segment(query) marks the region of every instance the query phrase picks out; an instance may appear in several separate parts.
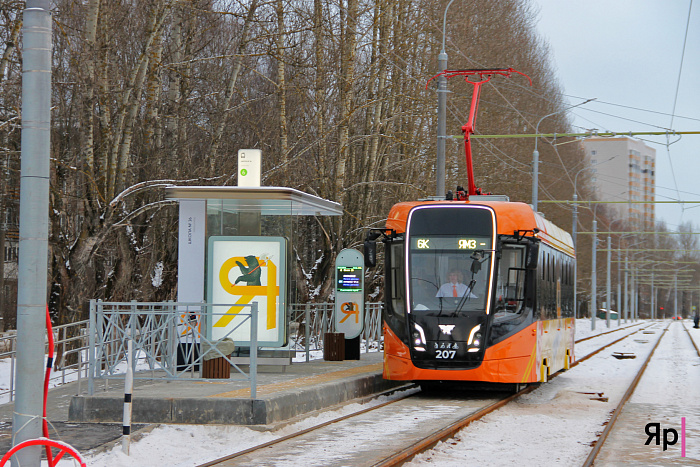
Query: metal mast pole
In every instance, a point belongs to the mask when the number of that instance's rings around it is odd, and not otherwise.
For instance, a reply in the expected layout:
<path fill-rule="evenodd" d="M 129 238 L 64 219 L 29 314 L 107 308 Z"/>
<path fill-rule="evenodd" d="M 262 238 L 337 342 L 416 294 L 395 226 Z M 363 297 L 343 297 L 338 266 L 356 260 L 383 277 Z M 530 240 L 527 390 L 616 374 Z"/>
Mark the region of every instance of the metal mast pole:
<path fill-rule="evenodd" d="M 597 288 L 596 260 L 597 246 L 597 222 L 594 218 L 593 223 L 592 259 L 591 288 L 591 329 L 595 331 L 596 318 L 597 306 L 596 302 Z"/>
<path fill-rule="evenodd" d="M 653 267 L 652 265 L 651 286 L 651 313 L 650 317 L 653 321 L 655 318 L 655 306 L 656 308 L 655 299 L 655 293 L 654 278 L 655 280 Z"/>
<path fill-rule="evenodd" d="M 577 201 L 578 197 L 576 192 L 574 192 L 573 197 L 574 204 L 573 205 L 573 215 L 572 236 L 574 247 L 575 253 L 577 250 L 577 208 L 578 204 Z M 578 259 L 574 263 L 574 282 L 573 287 L 574 309 L 574 315 L 575 319 L 578 319 L 578 315 L 577 310 L 578 310 L 577 301 L 577 265 Z"/>
<path fill-rule="evenodd" d="M 445 187 L 446 171 L 445 167 L 446 163 L 445 147 L 446 143 L 446 110 L 447 78 L 444 74 L 438 77 L 438 111 L 437 134 L 436 180 L 436 196 L 440 197 L 444 197 L 446 193 Z M 438 58 L 438 65 L 441 71 L 447 70 L 447 61 L 448 57 L 445 48 L 446 22 L 447 11 L 454 0 L 451 0 L 445 9 L 443 21 L 443 35 L 442 48 Z"/>
<path fill-rule="evenodd" d="M 632 310 L 633 322 L 635 322 L 638 318 L 638 290 L 637 271 L 635 267 L 632 272 L 632 278 L 633 306 Z"/>
<path fill-rule="evenodd" d="M 13 416 L 13 445 L 29 439 L 42 437 L 42 418 L 45 322 L 47 287 L 48 242 L 50 126 L 52 26 L 49 0 L 28 0 L 23 15 L 23 56 L 20 213 L 17 320 L 17 395 Z M 34 447 L 20 450 L 12 461 L 12 466 L 32 466 L 40 464 L 41 447 Z"/>
<path fill-rule="evenodd" d="M 618 328 L 621 324 L 623 307 L 622 301 L 621 284 L 621 263 L 619 262 L 621 257 L 618 252 L 618 261 L 617 265 L 618 269 L 617 272 L 617 297 L 618 319 Z"/>
<path fill-rule="evenodd" d="M 537 138 L 536 141 L 535 148 L 533 152 L 533 164 L 532 168 L 533 172 L 532 193 L 532 203 L 534 211 L 537 212 L 538 210 L 538 186 L 539 164 L 539 153 L 537 149 Z"/>
<path fill-rule="evenodd" d="M 627 323 L 629 318 L 629 281 L 628 260 L 628 256 L 625 256 L 625 278 L 624 282 L 625 282 L 624 305 L 625 323 Z"/>
<path fill-rule="evenodd" d="M 612 236 L 608 235 L 607 240 L 607 250 L 608 248 L 607 257 L 607 276 L 606 287 L 607 301 L 606 324 L 609 329 L 610 327 L 610 313 L 612 301 L 611 300 L 612 296 L 611 291 L 611 268 L 612 242 L 611 237 Z"/>
<path fill-rule="evenodd" d="M 674 276 L 674 318 L 678 316 L 678 302 L 677 297 L 678 299 L 677 279 L 677 272 Z"/>

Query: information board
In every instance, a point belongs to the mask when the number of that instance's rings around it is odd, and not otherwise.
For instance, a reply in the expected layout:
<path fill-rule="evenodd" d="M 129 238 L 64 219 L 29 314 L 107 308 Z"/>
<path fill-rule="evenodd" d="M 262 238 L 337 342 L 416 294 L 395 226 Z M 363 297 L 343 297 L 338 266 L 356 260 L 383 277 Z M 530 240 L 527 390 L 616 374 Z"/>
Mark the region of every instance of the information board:
<path fill-rule="evenodd" d="M 364 261 L 361 253 L 353 249 L 344 249 L 338 255 L 336 259 L 335 284 L 335 330 L 345 334 L 345 339 L 352 339 L 359 336 L 362 332 L 364 323 Z"/>

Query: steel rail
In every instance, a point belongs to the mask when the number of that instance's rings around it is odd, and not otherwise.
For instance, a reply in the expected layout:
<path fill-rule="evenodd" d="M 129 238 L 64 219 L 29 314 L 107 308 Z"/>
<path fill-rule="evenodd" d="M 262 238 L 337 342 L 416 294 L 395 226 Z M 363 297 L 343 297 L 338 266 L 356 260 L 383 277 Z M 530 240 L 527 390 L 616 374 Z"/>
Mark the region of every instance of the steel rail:
<path fill-rule="evenodd" d="M 610 343 L 591 353 L 580 359 L 577 359 L 571 366 L 572 368 L 582 362 L 594 356 L 609 347 L 635 334 L 641 330 L 646 329 L 654 324 L 653 323 L 643 328 L 638 329 L 633 332 L 626 335 Z"/>
<path fill-rule="evenodd" d="M 684 329 L 688 335 L 689 339 L 690 339 L 693 346 L 698 354 L 699 357 L 700 355 L 700 349 L 697 345 L 693 339 L 690 334 L 690 332 L 684 322 L 680 323 L 683 325 Z"/>
<path fill-rule="evenodd" d="M 492 404 L 464 418 L 453 423 L 447 427 L 437 431 L 426 437 L 409 447 L 399 452 L 394 454 L 375 464 L 371 467 L 389 467 L 401 464 L 408 461 L 416 455 L 428 450 L 432 448 L 440 442 L 452 438 L 457 432 L 471 423 L 500 408 L 516 398 L 529 392 L 535 389 L 536 385 L 531 385 L 517 393 Z"/>
<path fill-rule="evenodd" d="M 520 396 L 526 394 L 540 386 L 535 382 L 518 392 L 493 403 L 455 422 L 444 428 L 437 430 L 411 446 L 389 456 L 379 462 L 374 464 L 373 467 L 387 467 L 405 463 L 418 454 L 429 450 L 440 442 L 452 438 L 458 431 L 486 415 L 497 410 Z M 317 430 L 335 423 L 340 422 L 385 406 L 412 396 L 414 394 L 408 394 L 401 397 L 354 413 L 339 417 L 286 436 L 198 465 L 197 467 L 212 467 L 230 460 L 274 445 Z M 576 361 L 570 366 L 573 367 L 605 349 L 646 328 L 646 327 L 635 330 Z M 640 323 L 625 328 L 621 328 L 602 333 L 591 337 L 597 337 L 644 324 Z M 383 395 L 410 388 L 413 385 L 408 385 L 378 394 Z M 563 373 L 563 370 L 549 376 L 550 380 Z M 589 339 L 585 338 L 576 342 Z"/>
<path fill-rule="evenodd" d="M 642 377 L 656 349 L 663 338 L 671 323 L 669 323 L 666 327 L 654 346 L 649 355 L 640 369 L 616 408 L 600 436 L 595 442 L 595 444 L 584 463 L 582 467 L 588 467 L 592 466 L 597 456 L 605 442 L 625 404 L 629 400 Z"/>
<path fill-rule="evenodd" d="M 197 465 L 196 467 L 209 467 L 214 466 L 235 458 L 260 450 L 319 429 L 338 422 L 346 420 L 351 418 L 391 404 L 407 398 L 412 397 L 415 393 L 403 395 L 393 400 L 389 401 L 340 417 L 330 420 L 289 435 L 234 453 L 211 461 L 206 463 Z M 399 391 L 410 389 L 417 385 L 411 383 L 400 387 L 391 389 L 375 395 L 371 399 L 384 395 L 389 395 Z"/>
<path fill-rule="evenodd" d="M 641 323 L 637 323 L 630 326 L 622 327 L 594 335 L 583 338 L 575 341 L 575 343 L 579 343 L 588 340 L 601 336 L 622 330 L 630 329 L 634 327 L 635 326 L 640 326 L 648 323 L 639 322 Z"/>
<path fill-rule="evenodd" d="M 500 408 L 516 398 L 529 392 L 538 387 L 537 383 L 530 385 L 521 391 L 482 409 L 456 422 L 445 428 L 435 432 L 409 447 L 384 459 L 378 463 L 374 464 L 373 467 L 389 467 L 401 464 L 410 460 L 415 456 L 432 448 L 440 442 L 445 441 L 453 437 L 457 432 L 471 423 Z M 637 333 L 647 327 L 637 329 L 633 332 L 629 333 L 574 362 L 571 366 L 571 368 L 588 359 L 609 347 Z M 563 373 L 563 370 L 549 376 L 550 380 Z M 597 337 L 617 330 L 599 334 L 592 337 Z"/>

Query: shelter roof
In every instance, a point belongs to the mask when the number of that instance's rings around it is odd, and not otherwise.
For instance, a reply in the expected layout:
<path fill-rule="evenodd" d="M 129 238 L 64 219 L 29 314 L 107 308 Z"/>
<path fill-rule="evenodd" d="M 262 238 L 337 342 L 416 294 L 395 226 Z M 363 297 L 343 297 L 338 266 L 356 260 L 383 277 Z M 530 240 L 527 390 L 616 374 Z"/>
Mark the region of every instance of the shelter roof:
<path fill-rule="evenodd" d="M 267 215 L 294 215 L 337 216 L 342 215 L 343 209 L 341 204 L 328 200 L 289 187 L 249 187 L 227 186 L 171 186 L 166 189 L 167 197 L 171 199 L 197 199 L 211 201 L 221 200 L 225 209 L 238 212 L 257 212 Z"/>

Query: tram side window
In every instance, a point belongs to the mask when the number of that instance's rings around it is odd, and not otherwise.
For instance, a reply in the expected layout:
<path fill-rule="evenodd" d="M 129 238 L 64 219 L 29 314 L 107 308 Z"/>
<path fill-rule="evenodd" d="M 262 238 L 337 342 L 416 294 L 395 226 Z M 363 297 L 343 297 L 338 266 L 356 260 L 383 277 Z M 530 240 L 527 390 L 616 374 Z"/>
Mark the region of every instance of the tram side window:
<path fill-rule="evenodd" d="M 391 297 L 393 312 L 403 316 L 405 313 L 405 284 L 403 271 L 404 259 L 404 247 L 403 242 L 391 243 L 391 260 L 390 264 L 391 284 Z"/>
<path fill-rule="evenodd" d="M 503 246 L 497 278 L 496 289 L 496 313 L 520 313 L 523 307 L 525 294 L 525 283 L 526 269 L 524 268 L 525 252 L 525 247 L 521 246 Z"/>

